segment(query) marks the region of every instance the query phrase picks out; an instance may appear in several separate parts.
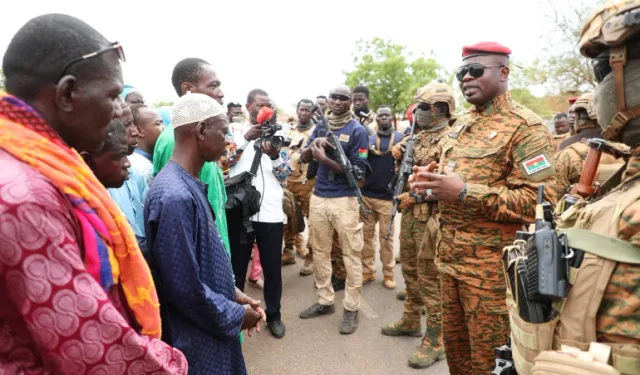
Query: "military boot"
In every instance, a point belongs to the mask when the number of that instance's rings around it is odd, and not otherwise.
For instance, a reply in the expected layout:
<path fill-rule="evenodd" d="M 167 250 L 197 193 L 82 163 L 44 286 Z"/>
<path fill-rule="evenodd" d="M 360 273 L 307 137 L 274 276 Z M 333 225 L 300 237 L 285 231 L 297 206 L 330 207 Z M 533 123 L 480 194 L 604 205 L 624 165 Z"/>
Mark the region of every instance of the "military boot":
<path fill-rule="evenodd" d="M 292 249 L 285 248 L 282 255 L 281 260 L 281 264 L 282 266 L 295 264 L 296 263 L 294 250 Z"/>
<path fill-rule="evenodd" d="M 300 276 L 307 276 L 313 274 L 313 258 L 306 256 L 305 259 L 303 267 L 301 268 L 299 272 Z"/>
<path fill-rule="evenodd" d="M 418 337 L 422 336 L 421 326 L 420 321 L 412 322 L 408 322 L 402 319 L 400 321 L 384 326 L 380 329 L 383 335 L 392 336 L 407 336 Z"/>
<path fill-rule="evenodd" d="M 420 369 L 429 367 L 437 361 L 442 359 L 445 357 L 444 352 L 444 347 L 442 344 L 442 327 L 432 327 L 428 326 L 427 328 L 421 344 L 413 355 L 409 358 L 408 363 L 410 367 Z"/>
<path fill-rule="evenodd" d="M 445 347 L 441 346 L 437 349 L 421 345 L 413 355 L 409 358 L 408 363 L 410 367 L 418 369 L 423 369 L 429 367 L 436 362 L 445 358 L 444 348 Z"/>

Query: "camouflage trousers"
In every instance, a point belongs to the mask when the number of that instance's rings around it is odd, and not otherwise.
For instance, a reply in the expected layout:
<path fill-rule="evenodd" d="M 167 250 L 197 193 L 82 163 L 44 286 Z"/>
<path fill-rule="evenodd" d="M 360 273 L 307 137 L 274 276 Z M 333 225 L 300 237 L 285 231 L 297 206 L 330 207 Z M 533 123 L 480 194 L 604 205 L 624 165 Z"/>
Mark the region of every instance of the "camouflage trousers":
<path fill-rule="evenodd" d="M 489 374 L 495 366 L 495 348 L 505 344 L 510 332 L 509 318 L 506 307 L 504 285 L 496 290 L 475 287 L 450 274 L 441 273 L 442 299 L 442 315 L 445 352 L 455 354 L 447 357 L 450 373 L 454 375 L 462 374 L 479 375 Z"/>
<path fill-rule="evenodd" d="M 434 218 L 430 218 L 428 222 L 421 221 L 415 218 L 411 212 L 402 214 L 400 230 L 400 253 L 402 273 L 405 280 L 407 295 L 404 303 L 403 322 L 406 328 L 420 327 L 422 305 L 426 307 L 427 315 L 426 323 L 427 327 L 423 341 L 424 346 L 439 349 L 442 344 L 442 328 L 440 274 L 434 262 L 435 252 L 435 241 L 437 234 Z"/>
<path fill-rule="evenodd" d="M 303 215 L 308 218 L 309 212 L 309 201 L 315 185 L 315 179 L 305 181 L 304 183 L 288 181 L 287 184 L 287 189 L 293 193 L 300 205 Z M 293 258 L 294 256 L 294 247 L 298 254 L 302 255 L 311 251 L 311 247 L 307 244 L 308 251 L 305 251 L 304 237 L 302 233 L 292 233 L 288 225 L 285 224 L 284 229 L 284 255 Z"/>

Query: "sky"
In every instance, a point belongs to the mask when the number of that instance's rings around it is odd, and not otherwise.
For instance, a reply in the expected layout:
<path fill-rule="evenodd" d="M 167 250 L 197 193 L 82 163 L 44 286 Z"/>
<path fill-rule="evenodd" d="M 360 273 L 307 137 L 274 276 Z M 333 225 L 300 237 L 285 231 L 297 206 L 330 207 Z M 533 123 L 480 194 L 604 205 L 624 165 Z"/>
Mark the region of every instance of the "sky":
<path fill-rule="evenodd" d="M 268 92 L 277 105 L 290 112 L 299 99 L 327 95 L 330 89 L 345 81 L 344 72 L 354 69 L 353 58 L 357 39 L 387 38 L 404 45 L 415 55 L 434 53 L 437 60 L 449 70 L 459 67 L 462 46 L 483 41 L 496 41 L 512 49 L 512 58 L 522 62 L 532 61 L 544 43 L 543 37 L 552 26 L 545 16 L 549 8 L 548 1 L 503 0 L 395 1 L 328 0 L 317 2 L 284 0 L 208 1 L 191 0 L 166 2 L 163 7 L 156 1 L 113 0 L 105 2 L 60 0 L 52 1 L 32 0 L 25 6 L 3 7 L 3 20 L 0 24 L 0 57 L 4 53 L 13 35 L 29 18 L 48 13 L 66 13 L 84 20 L 112 41 L 118 41 L 123 45 L 127 61 L 123 66 L 125 82 L 140 89 L 148 101 L 174 101 L 177 96 L 171 84 L 171 72 L 177 61 L 187 57 L 200 57 L 211 63 L 221 79 L 226 103 L 233 101 L 245 104 L 247 93 L 254 88 L 262 88 Z"/>

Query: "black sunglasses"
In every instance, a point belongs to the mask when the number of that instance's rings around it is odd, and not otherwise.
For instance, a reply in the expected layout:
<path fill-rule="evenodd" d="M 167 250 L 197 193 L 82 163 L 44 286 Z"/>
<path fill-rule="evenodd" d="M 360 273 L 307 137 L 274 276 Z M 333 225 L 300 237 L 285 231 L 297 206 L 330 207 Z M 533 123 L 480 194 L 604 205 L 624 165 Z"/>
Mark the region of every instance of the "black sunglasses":
<path fill-rule="evenodd" d="M 591 64 L 593 72 L 594 77 L 597 83 L 601 83 L 607 75 L 612 72 L 612 68 L 610 64 L 610 55 L 604 56 L 599 56 L 591 60 Z"/>
<path fill-rule="evenodd" d="M 464 78 L 468 73 L 471 77 L 476 78 L 482 77 L 484 73 L 486 68 L 496 68 L 494 67 L 502 68 L 506 66 L 502 65 L 490 65 L 486 66 L 479 63 L 473 63 L 461 66 L 457 69 L 456 73 L 456 77 L 458 81 L 462 82 Z"/>
<path fill-rule="evenodd" d="M 343 101 L 347 101 L 351 100 L 351 97 L 346 95 L 340 94 L 331 94 L 329 99 Z"/>
<path fill-rule="evenodd" d="M 118 57 L 121 62 L 125 62 L 126 61 L 124 52 L 122 46 L 117 42 L 113 42 L 110 47 L 106 47 L 98 51 L 90 53 L 74 59 L 65 64 L 64 68 L 62 70 L 56 81 L 57 82 L 63 77 L 70 66 L 78 62 L 94 57 L 98 56 L 111 51 L 115 51 L 118 53 Z"/>

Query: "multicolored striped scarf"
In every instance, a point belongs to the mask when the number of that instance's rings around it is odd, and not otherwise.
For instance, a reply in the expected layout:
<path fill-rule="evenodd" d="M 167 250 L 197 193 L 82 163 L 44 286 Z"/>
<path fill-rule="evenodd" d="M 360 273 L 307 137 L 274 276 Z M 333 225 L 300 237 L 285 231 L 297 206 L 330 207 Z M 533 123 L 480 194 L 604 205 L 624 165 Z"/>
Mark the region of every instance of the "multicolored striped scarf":
<path fill-rule="evenodd" d="M 158 298 L 149 268 L 137 244 L 135 236 L 124 215 L 78 153 L 67 145 L 36 110 L 21 100 L 0 90 L 0 148 L 37 170 L 47 178 L 69 199 L 81 227 L 84 261 L 87 272 L 107 291 L 115 284 L 121 284 L 128 305 L 141 329 L 141 333 L 157 338 L 161 337 L 161 325 Z"/>

